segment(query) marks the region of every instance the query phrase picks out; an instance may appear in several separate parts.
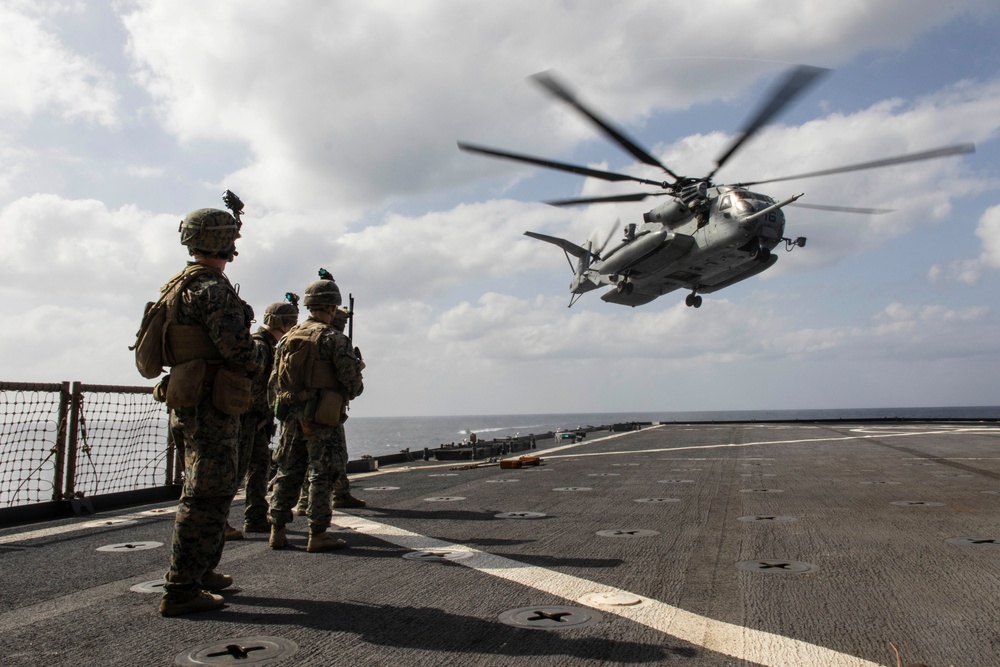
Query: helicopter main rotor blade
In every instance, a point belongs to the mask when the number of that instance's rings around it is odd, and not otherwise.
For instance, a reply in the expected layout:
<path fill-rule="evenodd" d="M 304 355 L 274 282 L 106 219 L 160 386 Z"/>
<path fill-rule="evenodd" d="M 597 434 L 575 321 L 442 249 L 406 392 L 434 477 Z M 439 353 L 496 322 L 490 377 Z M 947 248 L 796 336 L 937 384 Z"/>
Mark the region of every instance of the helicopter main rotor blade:
<path fill-rule="evenodd" d="M 549 72 L 542 72 L 531 76 L 536 82 L 554 96 L 560 99 L 574 108 L 590 120 L 608 136 L 643 163 L 660 168 L 666 173 L 675 179 L 681 178 L 664 165 L 647 151 L 610 123 L 585 106 L 562 84 Z"/>
<path fill-rule="evenodd" d="M 611 227 L 608 234 L 602 243 L 598 246 L 596 250 L 592 250 L 595 257 L 599 260 L 608 244 L 621 224 L 620 218 L 619 217 Z"/>
<path fill-rule="evenodd" d="M 736 152 L 739 148 L 790 103 L 829 70 L 822 68 L 810 66 L 799 66 L 789 71 L 779 86 L 775 88 L 771 95 L 741 131 L 735 140 L 723 154 L 716 160 L 716 166 L 704 180 L 710 181 L 714 175 Z"/>
<path fill-rule="evenodd" d="M 797 203 L 793 203 L 788 206 L 794 207 L 828 211 L 859 214 L 878 215 L 889 213 L 894 211 L 895 209 L 862 208 L 824 205 Z"/>
<path fill-rule="evenodd" d="M 931 150 L 847 166 L 789 176 L 735 184 L 734 187 L 743 187 L 806 178 L 877 168 L 918 161 L 971 153 L 975 152 L 975 144 L 960 144 Z"/>
<path fill-rule="evenodd" d="M 669 194 L 668 192 L 654 192 L 652 193 L 638 193 L 619 195 L 614 195 L 556 200 L 545 201 L 544 203 L 554 206 L 560 207 L 594 203 L 613 203 L 642 201 L 648 197 Z"/>
<path fill-rule="evenodd" d="M 569 172 L 584 176 L 610 181 L 630 181 L 658 187 L 667 187 L 668 183 L 603 170 L 599 170 L 572 164 L 487 147 L 459 141 L 458 146 L 461 150 L 485 155 Z"/>

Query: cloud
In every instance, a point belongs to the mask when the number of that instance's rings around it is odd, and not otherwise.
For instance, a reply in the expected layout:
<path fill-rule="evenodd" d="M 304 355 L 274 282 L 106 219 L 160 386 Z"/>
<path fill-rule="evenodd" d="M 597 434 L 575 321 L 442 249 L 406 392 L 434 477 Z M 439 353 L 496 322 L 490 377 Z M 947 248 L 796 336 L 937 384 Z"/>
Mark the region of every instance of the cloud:
<path fill-rule="evenodd" d="M 761 361 L 807 361 L 825 358 L 832 353 L 859 359 L 885 359 L 946 358 L 952 355 L 963 356 L 977 345 L 965 345 L 968 341 L 985 342 L 998 326 L 987 307 L 952 309 L 937 304 L 911 305 L 891 303 L 873 317 L 868 326 L 832 327 L 825 329 L 801 328 L 794 318 L 755 296 L 742 304 L 723 299 L 707 301 L 705 307 L 696 311 L 678 302 L 661 311 L 633 309 L 606 312 L 554 310 L 552 300 L 529 301 L 495 293 L 483 295 L 477 304 L 462 303 L 442 313 L 428 330 L 428 341 L 445 346 L 448 357 L 506 363 L 530 363 L 538 359 L 601 360 L 608 363 L 630 360 L 681 367 Z M 941 340 L 952 341 L 944 351 L 934 346 Z M 989 350 L 1000 349 L 1000 342 L 988 343 Z"/>
<path fill-rule="evenodd" d="M 958 259 L 945 266 L 934 264 L 928 272 L 928 279 L 933 283 L 961 283 L 972 286 L 977 285 L 987 271 L 1000 269 L 1000 204 L 987 209 L 979 219 L 975 234 L 981 240 L 982 250 L 978 257 L 971 259 Z"/>
<path fill-rule="evenodd" d="M 417 406 L 410 409 L 473 413 L 495 400 L 514 412 L 537 412 L 540 404 L 552 410 L 724 409 L 728 406 L 815 407 L 827 401 L 863 406 L 870 390 L 877 401 L 888 393 L 906 401 L 916 385 L 927 386 L 903 369 L 933 366 L 948 385 L 960 396 L 960 369 L 991 365 L 1000 350 L 1000 325 L 990 309 L 979 307 L 955 309 L 936 304 L 891 303 L 861 324 L 818 328 L 805 326 L 792 314 L 782 314 L 782 305 L 757 292 L 738 302 L 711 298 L 697 311 L 677 302 L 660 311 L 625 308 L 600 312 L 561 308 L 560 299 L 521 299 L 510 294 L 487 293 L 475 302 L 462 302 L 436 315 L 429 311 L 396 307 L 391 327 L 380 313 L 371 313 L 361 329 L 366 360 L 366 392 L 356 407 L 362 411 L 390 410 L 393 405 Z M 943 395 L 938 404 L 951 404 Z M 742 391 L 738 399 L 730 389 Z"/>
<path fill-rule="evenodd" d="M 0 294 L 18 305 L 16 316 L 9 321 L 17 326 L 9 326 L 0 331 L 0 348 L 23 359 L 19 363 L 5 363 L 4 380 L 34 382 L 79 381 L 97 383 L 108 381 L 124 385 L 150 384 L 135 372 L 134 356 L 128 350 L 139 324 L 138 317 L 123 315 L 84 298 L 82 305 L 35 303 L 20 294 L 12 294 L 10 289 L 2 289 Z"/>
<path fill-rule="evenodd" d="M 980 259 L 989 269 L 1000 269 L 1000 204 L 986 210 L 979 221 L 976 234 L 982 241 L 983 249 Z"/>
<path fill-rule="evenodd" d="M 112 211 L 97 200 L 66 200 L 54 195 L 39 194 L 18 199 L 0 210 L 0 234 L 5 240 L 0 249 L 0 275 L 5 286 L 19 285 L 22 290 L 40 295 L 45 303 L 96 302 L 134 298 L 130 293 L 138 287 L 159 284 L 148 276 L 167 270 L 172 249 L 176 243 L 177 217 L 151 214 L 130 205 Z"/>
<path fill-rule="evenodd" d="M 526 230 L 547 228 L 567 215 L 554 208 L 511 201 L 492 201 L 475 204 L 461 204 L 450 210 L 430 213 L 416 217 L 389 215 L 382 223 L 342 235 L 333 242 L 333 261 L 338 271 L 363 279 L 369 290 L 380 298 L 417 298 L 426 300 L 438 296 L 457 286 L 474 281 L 497 282 L 523 271 L 555 265 L 560 259 L 556 250 L 521 235 Z"/>
<path fill-rule="evenodd" d="M 975 3 L 881 2 L 859 11 L 848 3 L 827 3 L 820 8 L 787 2 L 780 11 L 769 3 L 666 7 L 637 2 L 608 4 L 538 3 L 525 0 L 486 4 L 422 3 L 405 8 L 384 2 L 344 4 L 316 0 L 285 6 L 265 2 L 213 3 L 178 1 L 131 3 L 123 14 L 137 81 L 151 94 L 164 125 L 183 142 L 222 138 L 246 143 L 252 154 L 250 163 L 230 174 L 230 181 L 255 192 L 267 206 L 302 210 L 377 205 L 389 200 L 463 186 L 499 168 L 476 164 L 455 149 L 455 138 L 499 139 L 553 153 L 593 133 L 522 82 L 526 75 L 551 67 L 588 86 L 596 105 L 624 123 L 643 122 L 656 110 L 685 108 L 698 101 L 734 96 L 764 75 L 774 74 L 774 61 L 840 61 L 872 48 L 900 47 L 931 26 L 941 24 Z"/>
<path fill-rule="evenodd" d="M 40 113 L 51 113 L 67 121 L 80 119 L 111 127 L 118 123 L 116 107 L 119 99 L 114 89 L 114 77 L 86 57 L 72 52 L 63 45 L 46 21 L 45 10 L 59 11 L 60 7 L 40 6 L 16 2 L 0 6 L 0 24 L 4 25 L 4 39 L 0 41 L 0 88 L 5 92 L 0 98 L 0 116 L 20 120 L 29 119 Z"/>
<path fill-rule="evenodd" d="M 157 178 L 163 176 L 166 171 L 164 167 L 160 167 L 137 165 L 128 165 L 126 168 L 126 174 L 132 177 L 147 179 L 148 178 Z"/>
<path fill-rule="evenodd" d="M 964 260 L 956 260 L 945 266 L 935 264 L 928 270 L 927 277 L 930 282 L 935 284 L 960 283 L 971 286 L 979 284 L 983 274 L 984 265 L 980 259 L 966 259 Z"/>

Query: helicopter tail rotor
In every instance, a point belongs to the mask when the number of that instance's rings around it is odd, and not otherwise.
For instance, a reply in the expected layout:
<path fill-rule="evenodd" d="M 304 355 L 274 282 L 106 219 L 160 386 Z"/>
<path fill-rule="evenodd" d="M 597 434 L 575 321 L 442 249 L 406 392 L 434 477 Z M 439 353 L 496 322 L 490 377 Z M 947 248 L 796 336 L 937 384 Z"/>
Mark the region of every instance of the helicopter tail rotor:
<path fill-rule="evenodd" d="M 602 259 L 602 255 L 609 242 L 610 242 L 616 231 L 621 225 L 621 221 L 619 217 L 612 226 L 601 244 L 593 252 L 593 257 L 598 260 Z"/>
<path fill-rule="evenodd" d="M 602 258 L 602 254 L 621 223 L 620 219 L 617 219 L 609 232 L 602 241 L 598 244 L 598 230 L 594 231 L 584 244 L 580 247 L 583 252 L 578 255 L 578 261 L 575 268 L 574 275 L 574 280 L 580 280 L 583 275 L 590 267 L 593 261 L 600 261 Z"/>

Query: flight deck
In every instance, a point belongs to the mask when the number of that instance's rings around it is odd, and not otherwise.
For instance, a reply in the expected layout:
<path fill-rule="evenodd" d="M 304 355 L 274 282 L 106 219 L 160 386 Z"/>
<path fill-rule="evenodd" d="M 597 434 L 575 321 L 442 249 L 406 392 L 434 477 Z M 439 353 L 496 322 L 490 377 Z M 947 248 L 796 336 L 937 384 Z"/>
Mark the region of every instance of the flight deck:
<path fill-rule="evenodd" d="M 511 468 L 494 463 L 420 461 L 351 476 L 352 489 L 369 507 L 335 513 L 332 529 L 350 544 L 344 551 L 306 554 L 307 526 L 303 517 L 289 525 L 290 549 L 271 551 L 264 533 L 227 543 L 219 570 L 236 578 L 221 610 L 170 618 L 156 613 L 174 522 L 171 502 L 0 530 L 0 663 L 8 667 L 42 665 L 531 665 L 640 665 L 873 667 L 917 664 L 938 667 L 1000 664 L 1000 430 L 995 422 L 668 423 L 625 433 L 595 432 L 580 442 L 539 441 L 540 464 Z M 242 523 L 243 498 L 237 497 L 231 515 L 233 526 Z"/>

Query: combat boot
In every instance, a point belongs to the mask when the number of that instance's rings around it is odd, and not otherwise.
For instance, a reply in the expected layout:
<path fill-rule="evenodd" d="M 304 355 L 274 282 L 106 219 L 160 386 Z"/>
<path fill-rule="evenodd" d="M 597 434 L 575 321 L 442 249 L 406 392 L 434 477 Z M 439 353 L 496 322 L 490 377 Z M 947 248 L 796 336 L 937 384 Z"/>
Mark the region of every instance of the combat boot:
<path fill-rule="evenodd" d="M 344 540 L 335 538 L 325 531 L 321 533 L 310 533 L 306 551 L 311 553 L 331 551 L 341 549 L 348 546 Z"/>
<path fill-rule="evenodd" d="M 216 593 L 232 585 L 234 580 L 232 576 L 211 571 L 202 576 L 201 587 L 205 590 L 212 593 Z"/>
<path fill-rule="evenodd" d="M 243 533 L 234 527 L 230 525 L 228 521 L 227 521 L 225 529 L 225 540 L 227 541 L 240 540 L 244 539 Z"/>
<path fill-rule="evenodd" d="M 333 508 L 362 508 L 366 506 L 366 502 L 349 494 L 343 496 L 335 497 L 332 504 Z"/>
<path fill-rule="evenodd" d="M 280 526 L 272 525 L 269 543 L 270 549 L 282 549 L 288 546 L 288 541 L 285 526 Z"/>
<path fill-rule="evenodd" d="M 165 594 L 161 600 L 158 613 L 165 617 L 171 617 L 191 613 L 213 610 L 225 606 L 224 597 L 200 589 L 194 596 L 185 600 L 178 601 Z"/>
<path fill-rule="evenodd" d="M 271 529 L 270 523 L 265 519 L 262 519 L 254 521 L 245 521 L 243 528 L 243 533 L 269 533 Z"/>

